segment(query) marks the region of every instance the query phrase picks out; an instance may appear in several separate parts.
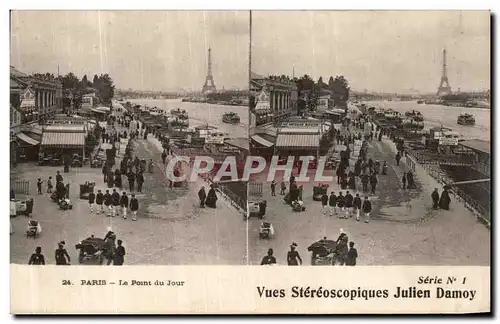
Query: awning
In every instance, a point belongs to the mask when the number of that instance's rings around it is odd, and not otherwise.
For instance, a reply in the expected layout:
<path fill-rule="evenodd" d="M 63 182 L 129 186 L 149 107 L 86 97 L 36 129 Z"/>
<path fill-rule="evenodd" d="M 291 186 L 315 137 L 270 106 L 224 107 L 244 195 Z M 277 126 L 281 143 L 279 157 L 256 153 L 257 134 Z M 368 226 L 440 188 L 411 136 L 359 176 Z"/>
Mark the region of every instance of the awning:
<path fill-rule="evenodd" d="M 301 149 L 314 148 L 318 148 L 321 136 L 320 134 L 278 134 L 276 143 L 276 147 L 281 148 L 297 148 Z"/>
<path fill-rule="evenodd" d="M 270 147 L 274 145 L 274 144 L 258 135 L 254 135 L 250 137 L 252 138 L 251 139 L 260 144 L 266 147 Z"/>
<path fill-rule="evenodd" d="M 23 133 L 18 133 L 17 136 L 17 138 L 31 145 L 35 146 L 39 144 L 39 141 L 36 140 Z"/>
<path fill-rule="evenodd" d="M 71 133 L 65 132 L 67 133 L 57 132 L 44 132 L 42 136 L 42 141 L 41 145 L 44 147 L 72 148 L 82 148 L 85 144 L 85 133 L 76 133 L 78 132 Z"/>
<path fill-rule="evenodd" d="M 109 112 L 108 111 L 100 110 L 95 108 L 91 108 L 90 111 L 97 113 L 105 114 Z"/>

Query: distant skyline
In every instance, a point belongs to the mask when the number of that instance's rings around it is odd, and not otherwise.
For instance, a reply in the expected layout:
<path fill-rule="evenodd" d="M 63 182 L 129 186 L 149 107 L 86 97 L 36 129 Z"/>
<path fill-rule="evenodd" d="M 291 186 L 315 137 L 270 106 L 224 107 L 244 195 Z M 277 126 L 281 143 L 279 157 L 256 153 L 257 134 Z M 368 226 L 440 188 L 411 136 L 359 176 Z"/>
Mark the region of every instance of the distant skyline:
<path fill-rule="evenodd" d="M 485 11 L 305 11 L 252 11 L 252 71 L 265 76 L 272 74 L 285 74 L 291 76 L 294 70 L 297 77 L 309 74 L 316 82 L 321 75 L 326 83 L 330 76 L 344 75 L 353 90 L 360 91 L 395 93 L 408 93 L 415 91 L 422 93 L 435 93 L 440 82 L 442 66 L 442 49 L 447 48 L 448 78 L 453 91 L 485 90 L 490 88 L 490 13 Z"/>
<path fill-rule="evenodd" d="M 114 81 L 117 88 L 149 91 L 154 90 L 162 91 L 201 90 L 207 73 L 207 63 L 208 47 L 212 48 L 212 73 L 218 89 L 248 88 L 249 33 L 249 11 L 243 11 L 13 11 L 11 15 L 11 65 L 26 73 L 57 73 L 58 65 L 60 74 L 74 73 L 80 78 L 86 75 L 90 81 L 94 74 L 108 73 Z"/>

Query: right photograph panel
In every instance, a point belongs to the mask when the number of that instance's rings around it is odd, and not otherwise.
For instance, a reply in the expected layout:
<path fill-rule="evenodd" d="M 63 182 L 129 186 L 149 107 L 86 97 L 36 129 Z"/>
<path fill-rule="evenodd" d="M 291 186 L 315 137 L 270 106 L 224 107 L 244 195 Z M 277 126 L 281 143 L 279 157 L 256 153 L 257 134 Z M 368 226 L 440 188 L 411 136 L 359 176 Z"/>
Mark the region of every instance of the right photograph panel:
<path fill-rule="evenodd" d="M 490 266 L 490 129 L 490 12 L 484 11 L 252 11 L 252 26 L 250 100 L 250 146 L 254 171 L 248 185 L 248 256 L 252 265 L 467 265 Z"/>

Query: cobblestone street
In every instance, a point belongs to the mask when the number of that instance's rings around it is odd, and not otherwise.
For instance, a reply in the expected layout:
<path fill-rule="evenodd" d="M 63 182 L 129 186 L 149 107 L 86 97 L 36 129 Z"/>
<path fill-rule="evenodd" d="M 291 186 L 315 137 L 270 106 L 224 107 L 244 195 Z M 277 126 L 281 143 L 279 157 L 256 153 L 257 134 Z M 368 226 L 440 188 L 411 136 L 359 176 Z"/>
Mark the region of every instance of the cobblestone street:
<path fill-rule="evenodd" d="M 270 196 L 270 183 L 263 182 L 263 199 L 269 201 L 265 219 L 273 224 L 276 233 L 274 238 L 267 240 L 258 237 L 260 221 L 254 217 L 249 220 L 249 252 L 251 264 L 259 264 L 268 248 L 273 248 L 278 264 L 286 264 L 286 254 L 292 242 L 296 242 L 305 266 L 309 265 L 311 256 L 307 249 L 310 244 L 326 236 L 330 239 L 336 240 L 342 228 L 349 236 L 350 240 L 354 241 L 359 254 L 358 265 L 490 265 L 490 232 L 485 226 L 475 220 L 471 212 L 452 197 L 451 207 L 449 211 L 434 211 L 431 207 L 430 194 L 434 188 L 442 189 L 436 181 L 420 170 L 415 173 L 416 189 L 402 190 L 401 180 L 402 173 L 408 171 L 403 158 L 399 168 L 395 163 L 392 143 L 388 140 L 371 142 L 368 154 L 383 163 L 386 159 L 389 165 L 387 176 L 380 175 L 375 195 L 368 196 L 373 206 L 371 223 L 357 222 L 354 217 L 349 219 L 339 219 L 335 216 L 323 215 L 321 202 L 312 201 L 313 183 L 301 183 L 304 187 L 303 193 L 306 212 L 292 212 L 291 207 L 283 202 L 283 196 L 279 195 L 279 177 L 275 197 Z M 328 189 L 328 195 L 332 190 L 337 194 L 341 190 L 335 179 Z M 357 189 L 361 189 L 361 182 L 357 178 Z"/>

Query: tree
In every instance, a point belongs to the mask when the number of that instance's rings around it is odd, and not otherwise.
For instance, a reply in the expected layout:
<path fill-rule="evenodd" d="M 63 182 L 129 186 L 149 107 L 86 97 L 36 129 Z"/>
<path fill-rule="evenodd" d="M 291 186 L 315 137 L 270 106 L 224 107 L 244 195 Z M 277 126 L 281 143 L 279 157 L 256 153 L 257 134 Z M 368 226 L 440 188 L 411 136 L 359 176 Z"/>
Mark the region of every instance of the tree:
<path fill-rule="evenodd" d="M 344 77 L 345 76 L 339 75 L 341 76 L 336 76 L 332 83 L 329 82 L 329 87 L 332 92 L 334 97 L 335 105 L 337 105 L 340 103 L 344 103 L 348 100 L 349 96 L 349 92 L 350 90 L 348 82 Z"/>
<path fill-rule="evenodd" d="M 92 85 L 88 80 L 86 75 L 85 74 L 82 78 L 81 82 L 81 86 L 82 88 L 91 87 Z"/>
<path fill-rule="evenodd" d="M 99 94 L 100 98 L 103 103 L 110 103 L 114 95 L 114 91 L 115 87 L 111 78 L 108 74 L 101 74 L 98 78 L 96 83 L 93 85 Z"/>
<path fill-rule="evenodd" d="M 92 81 L 93 85 L 94 85 L 98 83 L 98 80 L 99 78 L 97 74 L 95 74 L 93 78 L 93 83 Z"/>

